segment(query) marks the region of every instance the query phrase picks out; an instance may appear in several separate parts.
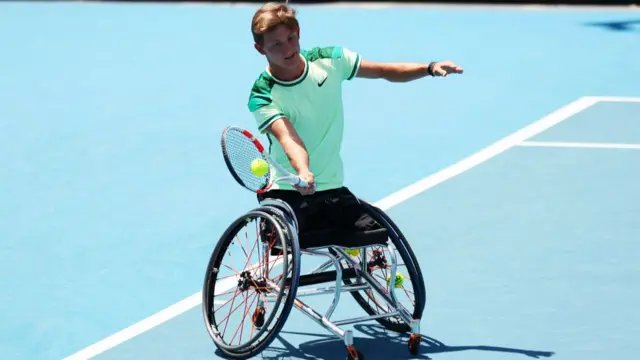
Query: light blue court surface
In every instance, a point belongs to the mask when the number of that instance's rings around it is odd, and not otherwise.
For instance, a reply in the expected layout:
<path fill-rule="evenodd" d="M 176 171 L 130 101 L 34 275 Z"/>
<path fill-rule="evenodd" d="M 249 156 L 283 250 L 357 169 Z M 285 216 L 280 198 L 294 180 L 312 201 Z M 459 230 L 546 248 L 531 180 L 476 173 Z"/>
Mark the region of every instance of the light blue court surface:
<path fill-rule="evenodd" d="M 465 75 L 398 84 L 360 80 L 344 85 L 347 124 L 344 154 L 349 187 L 360 196 L 375 202 L 431 175 L 420 192 L 388 209 L 419 255 L 428 290 L 422 333 L 446 345 L 423 345 L 423 359 L 504 359 L 551 355 L 551 359 L 636 359 L 639 349 L 640 268 L 638 264 L 640 149 L 612 148 L 612 144 L 640 145 L 640 32 L 638 11 L 566 9 L 395 7 L 376 9 L 300 6 L 303 46 L 342 45 L 380 61 L 424 61 L 452 59 L 465 68 Z M 99 359 L 218 359 L 204 328 L 197 297 L 211 249 L 230 221 L 256 204 L 253 196 L 237 186 L 225 170 L 219 147 L 219 133 L 226 124 L 255 127 L 246 107 L 250 86 L 265 64 L 252 47 L 249 25 L 255 7 L 44 3 L 3 3 L 0 7 L 0 195 L 0 325 L 1 359 L 61 359 L 85 349 Z M 262 359 L 334 359 L 344 357 L 343 345 L 294 310 L 280 337 Z M 406 339 L 396 339 L 373 323 L 355 326 L 358 347 L 368 359 L 407 359 Z M 460 174 L 450 178 L 440 171 L 473 154 L 488 155 L 486 160 L 455 165 Z M 549 128 L 531 128 L 496 147 L 481 150 L 540 119 Z M 349 298 L 343 297 L 336 319 L 359 310 Z M 309 304 L 325 311 L 326 298 L 309 298 Z M 627 97 L 597 102 L 587 96 Z"/>

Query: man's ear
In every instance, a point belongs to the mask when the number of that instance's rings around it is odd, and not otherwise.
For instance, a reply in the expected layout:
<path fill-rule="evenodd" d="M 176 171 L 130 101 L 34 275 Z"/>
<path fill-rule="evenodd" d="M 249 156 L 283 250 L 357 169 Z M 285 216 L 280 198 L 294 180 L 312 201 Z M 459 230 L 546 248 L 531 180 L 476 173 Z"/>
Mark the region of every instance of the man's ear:
<path fill-rule="evenodd" d="M 254 43 L 254 47 L 260 54 L 265 55 L 265 53 L 261 46 L 257 43 Z"/>

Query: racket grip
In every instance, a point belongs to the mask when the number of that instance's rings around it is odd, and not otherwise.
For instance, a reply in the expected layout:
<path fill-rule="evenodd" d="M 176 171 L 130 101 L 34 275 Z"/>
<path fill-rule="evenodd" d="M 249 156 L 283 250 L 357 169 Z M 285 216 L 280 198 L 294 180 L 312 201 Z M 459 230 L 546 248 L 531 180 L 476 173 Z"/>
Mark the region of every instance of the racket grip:
<path fill-rule="evenodd" d="M 296 184 L 294 185 L 302 187 L 307 187 L 309 183 L 302 178 L 298 176 L 297 178 L 298 180 Z"/>

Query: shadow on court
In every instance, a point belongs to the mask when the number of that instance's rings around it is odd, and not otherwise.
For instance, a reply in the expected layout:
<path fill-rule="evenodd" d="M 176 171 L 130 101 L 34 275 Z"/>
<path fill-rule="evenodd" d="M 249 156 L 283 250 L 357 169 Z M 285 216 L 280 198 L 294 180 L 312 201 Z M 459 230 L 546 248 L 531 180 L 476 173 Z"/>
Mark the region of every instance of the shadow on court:
<path fill-rule="evenodd" d="M 616 32 L 636 32 L 640 33 L 640 19 L 631 19 L 633 20 L 619 21 L 599 22 L 595 22 L 585 23 L 586 26 L 603 28 L 603 29 Z"/>
<path fill-rule="evenodd" d="M 414 357 L 409 352 L 407 347 L 408 335 L 399 336 L 393 332 L 389 332 L 379 325 L 366 325 L 362 324 L 354 326 L 354 342 L 357 348 L 367 360 L 422 359 L 431 359 L 430 354 L 466 351 L 482 351 L 506 353 L 517 355 L 522 355 L 532 358 L 547 358 L 553 356 L 555 352 L 520 349 L 486 345 L 447 345 L 437 340 L 424 335 L 422 340 L 420 354 Z M 261 358 L 267 360 L 302 359 L 318 360 L 341 359 L 346 358 L 346 349 L 342 341 L 334 336 L 306 333 L 282 331 L 277 340 L 285 348 L 270 348 L 262 354 Z M 286 340 L 288 335 L 321 338 L 295 345 Z M 371 337 L 358 337 L 358 332 Z"/>

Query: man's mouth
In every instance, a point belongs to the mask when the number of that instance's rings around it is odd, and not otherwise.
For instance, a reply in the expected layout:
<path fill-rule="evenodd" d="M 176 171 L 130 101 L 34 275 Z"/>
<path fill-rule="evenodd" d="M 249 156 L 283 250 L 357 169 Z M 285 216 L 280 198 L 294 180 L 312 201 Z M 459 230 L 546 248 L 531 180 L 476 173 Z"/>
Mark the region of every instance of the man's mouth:
<path fill-rule="evenodd" d="M 290 60 L 293 59 L 293 58 L 297 53 L 298 52 L 292 54 L 292 55 L 285 57 L 286 60 Z"/>

